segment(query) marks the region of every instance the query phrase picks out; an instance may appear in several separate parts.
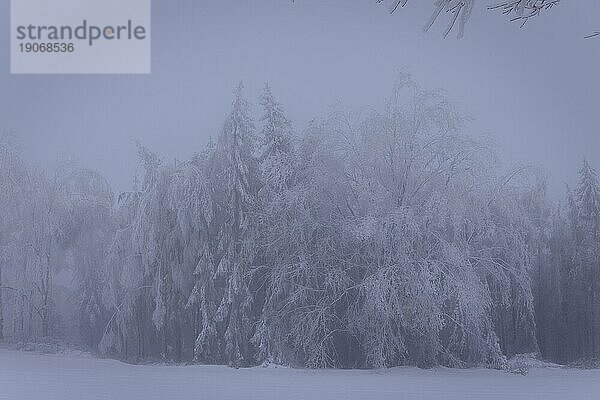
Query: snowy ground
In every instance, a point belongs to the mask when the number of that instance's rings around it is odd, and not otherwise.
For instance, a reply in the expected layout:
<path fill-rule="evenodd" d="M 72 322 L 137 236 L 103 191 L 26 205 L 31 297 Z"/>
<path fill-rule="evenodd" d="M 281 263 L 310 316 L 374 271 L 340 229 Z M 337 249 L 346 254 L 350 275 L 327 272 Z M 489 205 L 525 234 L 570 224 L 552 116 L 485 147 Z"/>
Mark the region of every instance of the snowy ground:
<path fill-rule="evenodd" d="M 469 370 L 397 368 L 388 370 L 365 371 L 329 370 L 297 370 L 282 368 L 233 369 L 215 366 L 136 366 L 78 355 L 44 355 L 0 349 L 0 399 L 5 400 L 160 400 L 199 399 L 203 400 L 250 399 L 268 400 L 273 399 L 346 400 L 361 399 L 512 399 L 600 399 L 600 370 L 582 370 L 551 368 L 534 368 L 525 376 L 489 370 Z"/>

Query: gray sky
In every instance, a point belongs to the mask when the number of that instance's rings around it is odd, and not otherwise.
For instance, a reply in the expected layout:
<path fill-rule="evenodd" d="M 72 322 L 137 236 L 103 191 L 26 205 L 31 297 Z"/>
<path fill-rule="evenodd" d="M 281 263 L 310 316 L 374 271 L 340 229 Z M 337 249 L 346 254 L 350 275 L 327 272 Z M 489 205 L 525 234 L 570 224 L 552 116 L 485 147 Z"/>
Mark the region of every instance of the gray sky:
<path fill-rule="evenodd" d="M 263 1 L 221 0 L 154 0 L 152 12 L 152 75 L 9 75 L 9 0 L 2 1 L 0 5 L 0 77 L 0 131 L 16 131 L 26 157 L 45 166 L 60 156 L 72 157 L 105 175 L 117 190 L 129 189 L 137 162 L 133 140 L 139 140 L 168 159 L 184 158 L 201 149 L 210 135 L 216 136 L 229 109 L 232 91 L 238 80 L 245 80 L 247 97 L 255 104 L 265 81 L 269 81 L 299 131 L 339 99 L 348 109 L 382 104 L 400 69 L 406 68 L 424 88 L 444 88 L 463 110 L 475 118 L 470 129 L 474 134 L 487 134 L 501 146 L 506 160 L 539 165 L 549 171 L 552 196 L 562 194 L 565 182 L 574 183 L 583 156 L 600 169 L 600 39 L 583 39 L 584 35 L 600 28 L 600 3 L 596 0 L 566 1 L 522 30 L 499 14 L 483 10 L 474 13 L 463 40 L 441 38 L 442 23 L 425 35 L 421 29 L 429 15 L 431 1 L 411 0 L 407 7 L 390 16 L 386 7 L 369 0 L 267 0 Z"/>

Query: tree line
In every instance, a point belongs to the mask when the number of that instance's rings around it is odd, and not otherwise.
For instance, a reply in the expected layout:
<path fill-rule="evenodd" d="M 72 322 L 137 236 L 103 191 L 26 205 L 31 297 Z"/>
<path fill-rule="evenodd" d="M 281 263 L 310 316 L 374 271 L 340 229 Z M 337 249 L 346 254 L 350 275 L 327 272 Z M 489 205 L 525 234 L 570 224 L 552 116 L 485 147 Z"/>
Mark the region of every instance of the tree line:
<path fill-rule="evenodd" d="M 557 206 L 546 198 L 544 174 L 527 168 L 504 171 L 495 157 L 494 145 L 465 134 L 465 119 L 441 92 L 423 90 L 408 79 L 400 79 L 383 109 L 348 112 L 337 109 L 311 122 L 299 135 L 267 85 L 261 97 L 262 115 L 254 122 L 241 85 L 235 90 L 231 110 L 218 137 L 187 161 L 166 162 L 142 144 L 137 145 L 142 175 L 130 191 L 115 195 L 107 181 L 97 173 L 66 162 L 46 171 L 26 164 L 12 138 L 0 139 L 0 340 L 23 342 L 60 338 L 81 343 L 96 352 L 129 361 L 164 360 L 244 366 L 272 363 L 305 367 L 375 368 L 401 365 L 502 368 L 513 354 L 538 352 L 547 359 L 563 363 L 600 356 L 600 189 L 594 168 L 584 161 L 577 187 L 568 191 L 565 203 Z"/>

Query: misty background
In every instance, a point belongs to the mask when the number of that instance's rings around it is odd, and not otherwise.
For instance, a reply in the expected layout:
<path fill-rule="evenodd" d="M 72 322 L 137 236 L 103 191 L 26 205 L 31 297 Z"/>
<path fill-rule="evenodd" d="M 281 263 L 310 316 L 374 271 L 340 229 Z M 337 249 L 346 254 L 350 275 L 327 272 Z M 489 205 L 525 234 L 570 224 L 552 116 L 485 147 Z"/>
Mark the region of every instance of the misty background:
<path fill-rule="evenodd" d="M 130 189 L 137 163 L 134 140 L 138 140 L 167 159 L 184 159 L 201 150 L 211 135 L 215 138 L 230 107 L 232 92 L 238 81 L 244 80 L 247 96 L 256 108 L 264 82 L 268 80 L 300 134 L 310 120 L 321 115 L 339 100 L 348 109 L 383 105 L 400 70 L 406 70 L 424 88 L 444 88 L 463 112 L 473 117 L 469 133 L 488 136 L 500 145 L 505 161 L 542 166 L 549 174 L 549 195 L 558 200 L 564 193 L 564 184 L 577 182 L 577 170 L 584 157 L 599 168 L 597 150 L 600 144 L 598 106 L 600 98 L 600 39 L 584 39 L 585 35 L 600 28 L 600 1 L 590 0 L 564 3 L 530 22 L 523 30 L 498 12 L 476 9 L 463 39 L 441 38 L 445 20 L 440 20 L 427 35 L 421 31 L 431 12 L 431 2 L 410 1 L 406 7 L 389 16 L 387 6 L 370 1 L 331 0 L 265 1 L 152 1 L 152 75 L 9 75 L 9 0 L 0 3 L 0 56 L 0 132 L 15 132 L 26 160 L 45 167 L 60 157 L 71 158 L 107 177 L 116 191 Z"/>

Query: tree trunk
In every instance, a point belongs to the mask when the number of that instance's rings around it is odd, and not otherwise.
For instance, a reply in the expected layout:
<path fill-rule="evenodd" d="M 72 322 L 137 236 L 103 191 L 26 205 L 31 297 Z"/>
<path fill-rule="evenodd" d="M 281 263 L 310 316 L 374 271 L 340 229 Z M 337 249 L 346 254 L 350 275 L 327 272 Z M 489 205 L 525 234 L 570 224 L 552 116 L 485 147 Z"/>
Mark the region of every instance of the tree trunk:
<path fill-rule="evenodd" d="M 591 352 L 587 355 L 592 358 L 596 356 L 596 326 L 595 309 L 596 305 L 595 292 L 595 282 L 596 278 L 593 272 L 590 278 L 591 280 L 590 298 L 591 296 L 590 303 L 590 342 Z"/>
<path fill-rule="evenodd" d="M 50 286 L 51 282 L 50 281 L 50 275 L 49 266 L 47 266 L 44 276 L 43 281 L 43 286 L 42 284 L 43 291 L 42 295 L 43 299 L 42 310 L 42 335 L 45 339 L 49 334 L 49 314 Z"/>
<path fill-rule="evenodd" d="M 42 336 L 45 338 L 49 336 L 50 312 L 50 306 L 52 290 L 52 280 L 50 268 L 51 264 L 51 260 L 50 251 L 52 244 L 51 240 L 46 253 L 46 262 L 42 284 L 42 319 Z"/>

